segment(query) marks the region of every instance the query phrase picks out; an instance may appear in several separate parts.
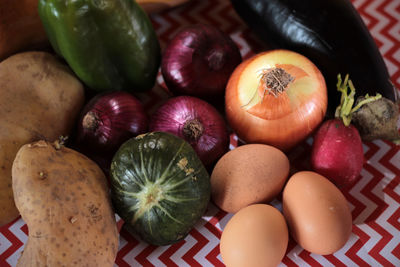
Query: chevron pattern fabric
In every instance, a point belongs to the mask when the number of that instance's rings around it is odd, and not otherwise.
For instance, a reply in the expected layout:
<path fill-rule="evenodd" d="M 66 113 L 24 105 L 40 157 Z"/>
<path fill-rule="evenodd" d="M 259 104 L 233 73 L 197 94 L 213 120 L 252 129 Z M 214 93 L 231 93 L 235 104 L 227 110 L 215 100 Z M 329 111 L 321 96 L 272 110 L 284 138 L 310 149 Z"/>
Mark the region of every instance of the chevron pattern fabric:
<path fill-rule="evenodd" d="M 353 219 L 353 230 L 350 239 L 342 249 L 332 255 L 324 256 L 312 254 L 304 250 L 291 239 L 281 266 L 400 266 L 400 147 L 386 141 L 379 140 L 364 144 L 365 162 L 360 181 L 344 193 L 351 207 Z M 225 212 L 210 203 L 207 211 L 185 240 L 170 246 L 158 247 L 147 244 L 136 239 L 124 230 L 120 230 L 120 246 L 115 266 L 224 266 L 219 251 L 219 240 L 223 229 L 232 215 Z M 236 14 L 228 0 L 193 0 L 188 3 L 176 8 L 150 16 L 163 48 L 182 26 L 199 23 L 212 24 L 230 35 L 240 48 L 243 58 L 247 58 L 256 53 L 265 49 L 259 40 Z M 400 89 L 400 0 L 353 0 L 352 2 L 362 16 L 374 38 L 387 64 L 392 81 Z M 19 219 L 0 229 L 0 266 L 15 266 L 27 240 L 28 229 L 22 218 Z M 169 95 L 159 73 L 157 87 L 149 93 L 141 94 L 140 97 L 150 114 Z M 308 169 L 308 156 L 310 151 L 312 140 L 308 139 L 289 154 L 293 170 Z M 232 132 L 230 148 L 235 148 L 240 142 Z M 280 209 L 279 198 L 271 203 Z M 123 222 L 117 217 L 120 228 Z"/>

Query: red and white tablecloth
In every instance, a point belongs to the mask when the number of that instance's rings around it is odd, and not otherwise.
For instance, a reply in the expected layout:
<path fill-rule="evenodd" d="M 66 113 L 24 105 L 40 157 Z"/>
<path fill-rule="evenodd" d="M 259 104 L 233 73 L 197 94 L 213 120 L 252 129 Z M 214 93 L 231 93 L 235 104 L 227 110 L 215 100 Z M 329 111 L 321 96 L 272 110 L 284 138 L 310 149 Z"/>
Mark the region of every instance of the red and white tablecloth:
<path fill-rule="evenodd" d="M 283 266 L 400 266 L 400 146 L 396 146 L 389 142 L 379 140 L 364 144 L 365 157 L 366 161 L 359 182 L 345 193 L 352 210 L 353 220 L 353 230 L 350 238 L 344 247 L 333 255 L 323 256 L 312 254 L 304 250 L 291 239 L 286 255 L 281 264 Z M 150 245 L 135 239 L 125 231 L 121 230 L 119 251 L 115 266 L 224 266 L 219 251 L 219 241 L 222 230 L 232 215 L 222 211 L 211 203 L 208 210 L 187 237 L 183 241 L 170 246 L 158 247 Z M 243 57 L 247 58 L 257 52 L 263 50 L 263 46 L 234 11 L 229 0 L 193 0 L 186 4 L 151 17 L 163 48 L 170 39 L 182 26 L 197 23 L 211 24 L 228 33 L 239 46 Z M 400 0 L 352 0 L 354 5 L 363 17 L 377 43 L 389 69 L 393 83 L 400 89 Z M 0 266 L 15 266 L 26 242 L 28 229 L 23 220 L 19 218 L 10 224 L 0 229 Z M 293 169 L 307 168 L 307 161 L 312 140 L 308 140 L 289 154 Z M 150 112 L 169 95 L 159 88 L 140 97 Z M 231 134 L 231 149 L 237 146 L 236 136 Z M 279 208 L 280 202 L 276 200 L 271 203 Z M 158 77 L 158 84 L 163 85 L 161 76 Z"/>

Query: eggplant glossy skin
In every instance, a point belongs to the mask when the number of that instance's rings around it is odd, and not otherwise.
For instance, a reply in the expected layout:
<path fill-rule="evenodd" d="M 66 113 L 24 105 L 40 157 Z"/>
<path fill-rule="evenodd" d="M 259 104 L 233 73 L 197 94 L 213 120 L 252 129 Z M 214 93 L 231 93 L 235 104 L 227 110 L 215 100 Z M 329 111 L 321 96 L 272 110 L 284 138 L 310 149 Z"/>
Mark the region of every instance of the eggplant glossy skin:
<path fill-rule="evenodd" d="M 327 83 L 329 100 L 327 116 L 331 117 L 340 102 L 340 95 L 336 89 L 337 77 L 339 73 L 343 77 L 348 74 L 356 89 L 357 96 L 367 94 L 374 95 L 378 93 L 391 100 L 395 100 L 396 96 L 394 87 L 390 80 L 390 76 L 382 56 L 374 40 L 359 14 L 350 1 L 346 0 L 306 0 L 302 1 L 296 0 L 231 0 L 234 8 L 238 14 L 257 35 L 271 48 L 283 48 L 295 51 L 309 58 L 322 72 Z"/>

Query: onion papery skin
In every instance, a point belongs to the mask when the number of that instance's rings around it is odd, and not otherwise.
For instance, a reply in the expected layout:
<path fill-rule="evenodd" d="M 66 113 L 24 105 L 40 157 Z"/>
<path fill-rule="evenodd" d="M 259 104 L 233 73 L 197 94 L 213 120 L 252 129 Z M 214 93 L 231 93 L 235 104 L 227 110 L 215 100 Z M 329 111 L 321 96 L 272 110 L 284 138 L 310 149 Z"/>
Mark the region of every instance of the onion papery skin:
<path fill-rule="evenodd" d="M 158 131 L 171 133 L 185 140 L 193 147 L 200 159 L 208 169 L 224 154 L 229 150 L 229 136 L 226 123 L 222 116 L 212 105 L 196 97 L 188 96 L 177 96 L 169 99 L 160 106 L 151 117 L 149 125 L 149 131 L 153 132 Z M 185 124 L 195 121 L 201 124 L 201 133 L 197 135 L 197 140 L 185 132 Z"/>
<path fill-rule="evenodd" d="M 87 103 L 82 112 L 78 124 L 78 128 L 77 141 L 78 145 L 83 147 L 91 153 L 104 153 L 111 154 L 115 152 L 121 144 L 130 138 L 147 132 L 148 126 L 148 117 L 141 102 L 136 97 L 129 93 L 122 91 L 117 91 L 100 94 L 95 96 Z"/>
<path fill-rule="evenodd" d="M 271 50 L 257 54 L 243 62 L 235 69 L 227 85 L 225 97 L 225 112 L 229 124 L 240 139 L 246 143 L 261 143 L 274 146 L 284 151 L 288 151 L 307 137 L 318 127 L 325 117 L 327 106 L 327 91 L 324 78 L 316 66 L 304 56 L 288 50 Z M 252 100 L 250 106 L 248 104 L 258 88 L 259 72 L 264 69 L 279 67 L 285 68 L 295 79 L 288 89 L 277 97 L 266 95 L 261 102 L 261 97 Z"/>
<path fill-rule="evenodd" d="M 175 95 L 187 95 L 194 96 L 205 99 L 212 97 L 223 97 L 226 85 L 235 67 L 241 63 L 242 59 L 239 48 L 230 37 L 229 35 L 209 25 L 198 24 L 185 27 L 170 41 L 165 50 L 162 58 L 161 67 L 161 72 L 166 85 L 171 92 Z"/>

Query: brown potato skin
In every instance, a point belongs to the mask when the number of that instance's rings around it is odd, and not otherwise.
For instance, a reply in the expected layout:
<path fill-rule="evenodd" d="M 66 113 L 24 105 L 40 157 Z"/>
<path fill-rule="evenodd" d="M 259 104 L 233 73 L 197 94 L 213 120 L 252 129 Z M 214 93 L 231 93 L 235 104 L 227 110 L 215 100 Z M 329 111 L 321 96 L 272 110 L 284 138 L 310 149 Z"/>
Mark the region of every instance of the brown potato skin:
<path fill-rule="evenodd" d="M 17 218 L 19 214 L 15 206 L 11 186 L 11 166 L 17 152 L 22 145 L 42 139 L 54 141 L 61 135 L 65 136 L 69 134 L 84 103 L 84 88 L 82 84 L 65 65 L 59 62 L 54 55 L 44 52 L 23 52 L 10 57 L 0 63 L 0 226 L 8 223 Z"/>
<path fill-rule="evenodd" d="M 23 253 L 16 266 L 91 266 L 101 267 L 113 266 L 118 249 L 118 240 L 119 236 L 115 219 L 115 214 L 111 206 L 106 177 L 100 168 L 92 161 L 82 154 L 71 149 L 41 140 L 37 142 L 25 145 L 19 150 L 12 167 L 13 187 L 16 205 L 28 227 L 29 237 Z"/>

